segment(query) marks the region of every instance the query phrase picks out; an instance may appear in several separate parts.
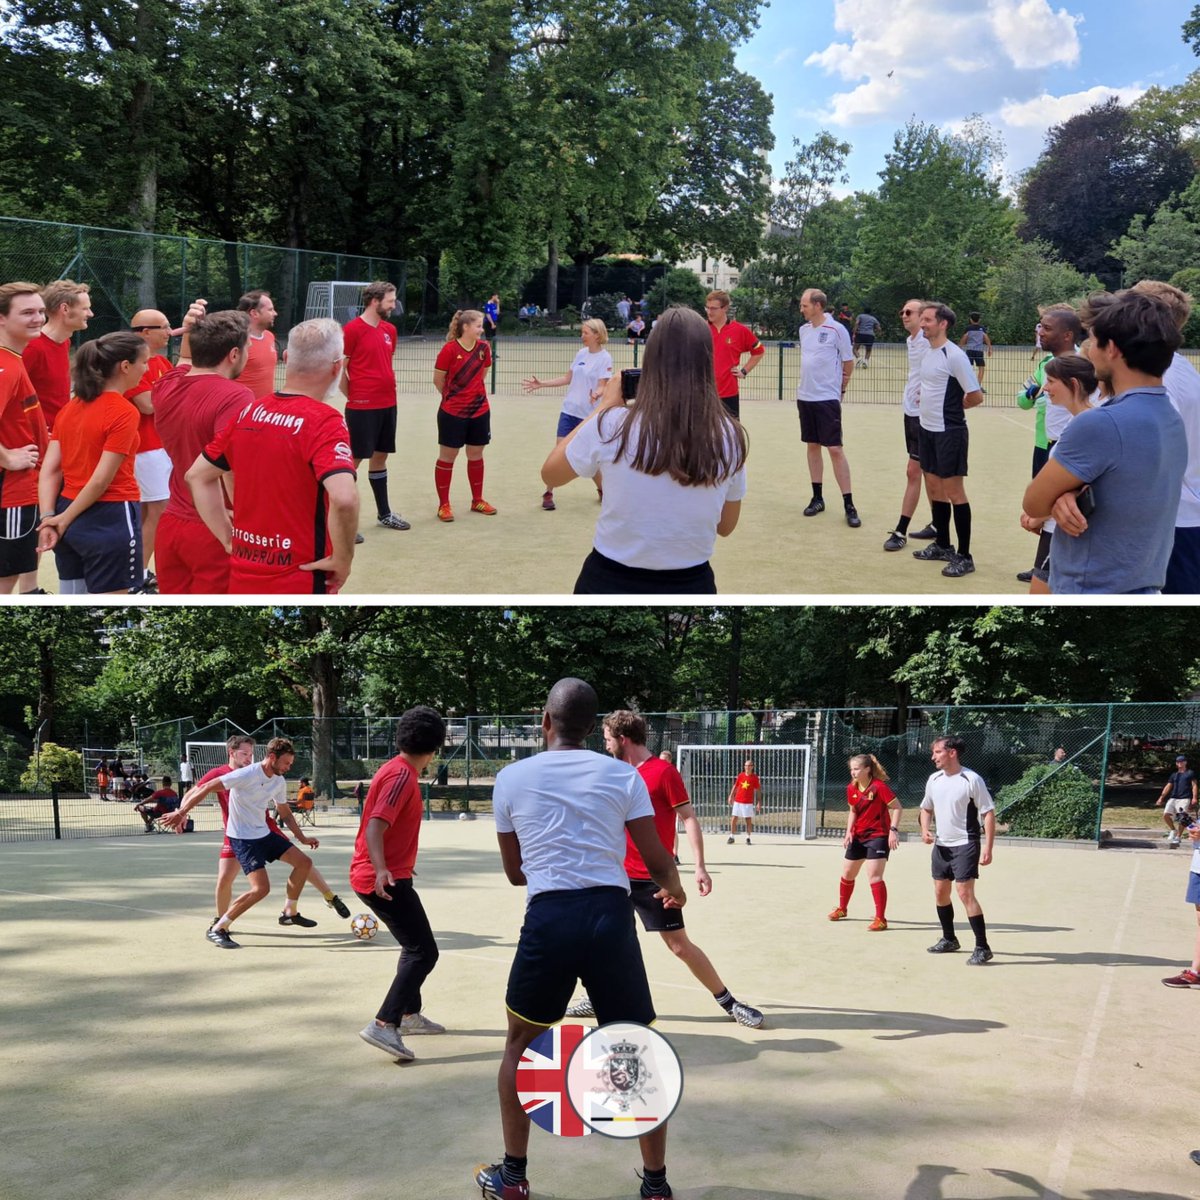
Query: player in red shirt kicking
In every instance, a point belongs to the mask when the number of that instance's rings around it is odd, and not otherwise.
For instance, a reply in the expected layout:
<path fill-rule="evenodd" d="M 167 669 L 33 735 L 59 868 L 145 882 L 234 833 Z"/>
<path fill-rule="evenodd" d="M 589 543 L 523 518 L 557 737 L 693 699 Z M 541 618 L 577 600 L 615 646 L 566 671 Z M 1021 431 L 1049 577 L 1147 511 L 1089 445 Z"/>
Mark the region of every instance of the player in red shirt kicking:
<path fill-rule="evenodd" d="M 460 449 L 466 445 L 467 472 L 472 498 L 470 511 L 493 516 L 498 510 L 483 498 L 484 448 L 491 441 L 490 410 L 486 389 L 486 376 L 492 361 L 490 348 L 483 336 L 484 315 L 476 310 L 458 310 L 451 320 L 448 340 L 437 356 L 432 381 L 441 398 L 438 415 L 439 454 L 435 469 L 435 482 L 439 505 L 436 516 L 443 522 L 454 521 L 449 495 L 454 463 Z"/>
<path fill-rule="evenodd" d="M 342 329 L 331 319 L 321 318 L 296 324 L 289 333 L 286 374 L 282 391 L 252 403 L 208 445 L 185 475 L 197 510 L 212 533 L 231 554 L 230 592 L 236 594 L 334 594 L 343 586 L 351 568 L 359 506 L 349 435 L 340 413 L 322 400 L 342 372 Z M 231 471 L 235 480 L 232 517 L 226 508 L 221 481 Z"/>
<path fill-rule="evenodd" d="M 851 779 L 847 791 L 849 813 L 844 841 L 846 863 L 841 876 L 838 906 L 828 914 L 830 921 L 843 920 L 847 915 L 848 905 L 855 886 L 855 880 L 865 860 L 875 906 L 875 918 L 868 927 L 869 931 L 887 930 L 886 912 L 887 892 L 883 877 L 889 855 L 899 844 L 898 829 L 902 813 L 900 802 L 887 783 L 888 775 L 874 755 L 860 753 L 849 760 Z"/>
<path fill-rule="evenodd" d="M 732 416 L 740 419 L 739 380 L 744 380 L 763 360 L 765 349 L 757 336 L 745 325 L 729 319 L 730 296 L 726 291 L 716 290 L 707 294 L 705 307 L 713 339 L 714 365 L 718 395 Z M 751 356 L 744 366 L 742 361 L 747 352 Z"/>

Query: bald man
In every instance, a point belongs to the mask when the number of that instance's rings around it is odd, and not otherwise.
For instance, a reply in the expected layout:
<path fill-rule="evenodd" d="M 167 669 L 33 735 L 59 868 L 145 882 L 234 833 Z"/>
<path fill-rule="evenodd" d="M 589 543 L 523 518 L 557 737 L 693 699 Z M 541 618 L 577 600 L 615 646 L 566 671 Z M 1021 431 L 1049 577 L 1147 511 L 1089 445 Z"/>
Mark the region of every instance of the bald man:
<path fill-rule="evenodd" d="M 143 539 L 144 582 L 141 591 L 157 592 L 157 580 L 149 569 L 153 553 L 158 522 L 169 498 L 169 481 L 172 465 L 155 428 L 151 388 L 154 383 L 173 368 L 165 354 L 171 335 L 171 326 L 165 314 L 157 310 L 148 309 L 135 312 L 130 328 L 145 340 L 151 352 L 145 373 L 137 385 L 125 394 L 141 414 L 139 429 L 140 444 L 135 463 L 135 472 L 140 492 Z"/>

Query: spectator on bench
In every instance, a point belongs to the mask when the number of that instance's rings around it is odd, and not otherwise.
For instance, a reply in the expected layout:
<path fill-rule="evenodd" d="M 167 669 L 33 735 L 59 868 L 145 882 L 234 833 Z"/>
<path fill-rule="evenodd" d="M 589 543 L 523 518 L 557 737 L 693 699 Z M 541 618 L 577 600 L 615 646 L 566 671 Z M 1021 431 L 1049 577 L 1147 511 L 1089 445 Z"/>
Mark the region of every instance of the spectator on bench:
<path fill-rule="evenodd" d="M 161 778 L 162 786 L 142 802 L 135 805 L 135 810 L 141 815 L 146 827 L 146 833 L 152 832 L 155 821 L 167 813 L 176 810 L 180 803 L 180 797 L 172 786 L 172 779 L 167 775 Z"/>

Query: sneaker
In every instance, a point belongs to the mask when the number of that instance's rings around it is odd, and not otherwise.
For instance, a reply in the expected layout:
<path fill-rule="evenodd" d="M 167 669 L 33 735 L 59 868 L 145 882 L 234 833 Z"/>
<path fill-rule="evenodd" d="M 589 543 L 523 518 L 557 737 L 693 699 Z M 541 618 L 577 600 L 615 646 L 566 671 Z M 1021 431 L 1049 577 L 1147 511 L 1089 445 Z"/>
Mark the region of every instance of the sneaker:
<path fill-rule="evenodd" d="M 954 557 L 953 547 L 943 547 L 934 542 L 920 550 L 913 552 L 913 557 L 920 561 L 951 561 Z"/>
<path fill-rule="evenodd" d="M 1019 582 L 1028 583 L 1032 582 L 1034 576 L 1032 568 L 1029 570 L 1023 571 L 1016 573 L 1016 578 Z"/>
<path fill-rule="evenodd" d="M 476 1168 L 474 1179 L 476 1184 L 480 1189 L 485 1200 L 529 1200 L 529 1185 L 526 1180 L 516 1184 L 504 1184 L 502 1174 L 502 1164 L 481 1165 Z"/>
<path fill-rule="evenodd" d="M 1195 1150 L 1189 1153 L 1190 1160 L 1196 1165 L 1200 1165 L 1200 1150 Z"/>
<path fill-rule="evenodd" d="M 1184 969 L 1180 974 L 1174 977 L 1163 979 L 1162 983 L 1168 987 L 1181 988 L 1200 988 L 1200 975 L 1189 969 Z"/>
<path fill-rule="evenodd" d="M 553 496 L 553 492 L 549 490 L 543 493 L 542 500 L 542 508 L 546 511 L 555 511 L 556 507 Z"/>
<path fill-rule="evenodd" d="M 992 960 L 994 956 L 990 948 L 977 945 L 970 956 L 967 961 L 967 965 L 983 965 Z"/>
<path fill-rule="evenodd" d="M 652 1185 L 647 1183 L 639 1171 L 639 1177 L 642 1181 L 639 1191 L 639 1200 L 672 1200 L 673 1194 L 668 1183 L 664 1180 L 661 1185 Z"/>
<path fill-rule="evenodd" d="M 860 528 L 862 523 L 859 514 L 854 506 L 845 507 L 845 516 L 848 526 L 852 528 Z"/>
<path fill-rule="evenodd" d="M 445 1027 L 425 1017 L 423 1013 L 404 1015 L 398 1028 L 398 1034 L 405 1035 L 441 1034 L 446 1032 Z"/>
<path fill-rule="evenodd" d="M 908 537 L 893 530 L 884 544 L 883 550 L 892 552 L 902 550 L 907 544 Z"/>
<path fill-rule="evenodd" d="M 206 933 L 206 938 L 215 945 L 223 949 L 233 949 L 240 948 L 239 944 L 233 941 L 226 929 L 210 926 Z"/>
<path fill-rule="evenodd" d="M 1178 848 L 1180 844 L 1180 838 L 1176 835 L 1177 836 L 1172 836 L 1168 843 L 1168 848 Z"/>
<path fill-rule="evenodd" d="M 732 835 L 727 838 L 727 844 L 734 844 L 735 839 Z"/>
<path fill-rule="evenodd" d="M 958 578 L 975 571 L 975 567 L 972 556 L 968 555 L 955 555 L 941 571 L 942 576 L 951 578 Z"/>
<path fill-rule="evenodd" d="M 1165 840 L 1171 840 L 1177 836 L 1172 829 L 1163 835 Z"/>
<path fill-rule="evenodd" d="M 498 510 L 486 500 L 480 499 L 471 503 L 470 508 L 471 512 L 483 515 L 496 515 Z"/>
<path fill-rule="evenodd" d="M 585 996 L 569 1005 L 565 1011 L 565 1016 L 577 1018 L 595 1018 L 595 1012 L 593 1004 L 589 996 Z"/>
<path fill-rule="evenodd" d="M 825 511 L 825 505 L 823 499 L 813 499 L 803 511 L 804 517 L 812 517 Z"/>
<path fill-rule="evenodd" d="M 868 926 L 868 931 L 885 931 L 888 927 L 886 919 L 876 916 Z"/>
<path fill-rule="evenodd" d="M 836 921 L 844 919 L 847 917 L 847 910 L 841 907 L 837 907 L 828 914 L 828 920 L 832 921 Z"/>
<path fill-rule="evenodd" d="M 751 838 L 750 837 L 746 837 L 745 842 L 748 846 L 752 844 L 751 842 Z"/>
<path fill-rule="evenodd" d="M 440 521 L 449 523 L 455 520 L 451 504 L 447 503 L 439 506 L 437 510 L 437 517 Z"/>
<path fill-rule="evenodd" d="M 355 545 L 360 545 L 365 543 L 365 539 L 361 532 L 355 534 Z"/>
<path fill-rule="evenodd" d="M 957 939 L 942 937 L 932 946 L 928 948 L 928 952 L 934 954 L 940 954 L 960 951 L 961 946 Z"/>
<path fill-rule="evenodd" d="M 733 1020 L 740 1025 L 752 1028 L 757 1028 L 763 1025 L 764 1017 L 762 1012 L 744 1003 L 735 1001 L 728 1011 Z"/>
<path fill-rule="evenodd" d="M 396 1029 L 393 1025 L 380 1026 L 372 1021 L 358 1033 L 363 1040 L 399 1060 L 412 1061 L 416 1055 L 405 1046 Z"/>
<path fill-rule="evenodd" d="M 402 531 L 411 529 L 411 525 L 397 513 L 390 511 L 387 515 L 378 517 L 378 524 L 383 527 L 390 529 Z"/>
<path fill-rule="evenodd" d="M 915 540 L 932 540 L 936 538 L 936 529 L 931 523 L 921 529 L 916 531 L 910 532 L 908 536 Z"/>
<path fill-rule="evenodd" d="M 333 909 L 338 916 L 343 919 L 349 919 L 351 914 L 345 903 L 335 894 L 330 901 L 327 902 L 328 906 Z"/>
<path fill-rule="evenodd" d="M 278 923 L 282 926 L 297 926 L 307 928 L 317 927 L 318 922 L 312 919 L 304 917 L 298 912 L 290 914 L 284 913 L 279 916 Z"/>

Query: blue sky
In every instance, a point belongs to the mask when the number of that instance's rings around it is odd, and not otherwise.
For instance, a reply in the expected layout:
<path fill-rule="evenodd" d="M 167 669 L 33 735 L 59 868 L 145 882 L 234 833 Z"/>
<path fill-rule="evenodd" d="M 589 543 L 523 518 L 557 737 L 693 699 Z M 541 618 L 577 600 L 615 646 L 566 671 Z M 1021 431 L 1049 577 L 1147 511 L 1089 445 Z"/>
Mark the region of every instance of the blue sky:
<path fill-rule="evenodd" d="M 874 189 L 894 133 L 910 116 L 947 127 L 978 111 L 1002 134 L 1008 150 L 1006 171 L 1010 177 L 1037 160 L 1047 129 L 1113 94 L 1128 103 L 1149 87 L 1181 83 L 1200 63 L 1181 39 L 1181 28 L 1196 0 L 864 0 L 775 0 L 762 14 L 759 32 L 738 53 L 738 67 L 758 78 L 774 99 L 776 147 L 769 158 L 776 177 L 793 151 L 793 137 L 806 142 L 824 127 L 852 145 L 849 191 Z"/>

